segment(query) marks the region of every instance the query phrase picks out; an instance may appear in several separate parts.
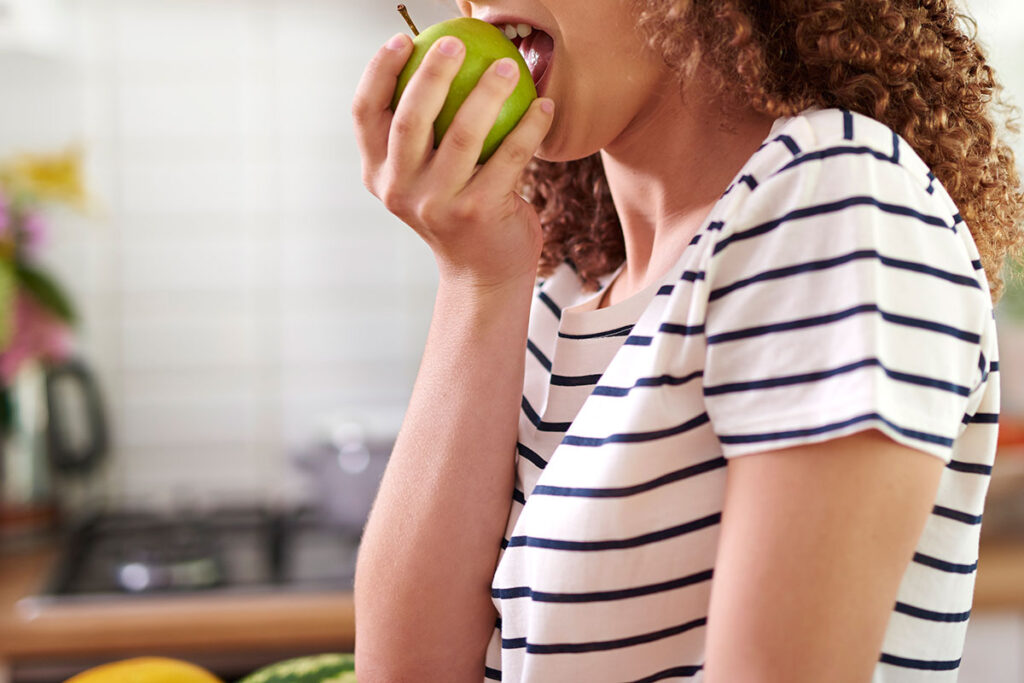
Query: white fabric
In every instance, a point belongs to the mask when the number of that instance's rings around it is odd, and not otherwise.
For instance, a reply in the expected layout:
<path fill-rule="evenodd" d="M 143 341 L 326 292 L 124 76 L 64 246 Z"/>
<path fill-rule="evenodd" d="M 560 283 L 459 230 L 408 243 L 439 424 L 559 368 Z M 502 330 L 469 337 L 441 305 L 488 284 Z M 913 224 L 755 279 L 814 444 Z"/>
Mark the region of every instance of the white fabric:
<path fill-rule="evenodd" d="M 873 679 L 875 683 L 955 682 L 973 595 L 981 514 L 995 451 L 999 394 L 996 336 L 989 290 L 974 242 L 951 199 L 907 143 L 873 119 L 837 110 L 818 110 L 777 122 L 762 148 L 749 160 L 673 269 L 651 288 L 613 307 L 596 309 L 601 292 L 583 293 L 576 275 L 567 264 L 538 286 L 531 314 L 515 493 L 492 593 L 500 618 L 488 649 L 485 681 L 701 681 L 707 616 L 728 458 L 832 438 L 871 428 L 947 462 L 931 516 L 903 578 Z"/>

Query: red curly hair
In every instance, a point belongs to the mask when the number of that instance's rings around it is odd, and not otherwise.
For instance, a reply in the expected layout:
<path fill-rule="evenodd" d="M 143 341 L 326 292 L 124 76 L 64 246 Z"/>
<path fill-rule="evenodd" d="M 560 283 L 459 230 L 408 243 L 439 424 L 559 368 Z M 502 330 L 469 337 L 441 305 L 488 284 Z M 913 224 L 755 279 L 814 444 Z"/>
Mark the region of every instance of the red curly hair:
<path fill-rule="evenodd" d="M 870 116 L 898 132 L 925 161 L 955 201 L 977 245 L 995 304 L 1004 289 L 1000 272 L 1008 254 L 1019 257 L 1024 240 L 1024 200 L 1012 150 L 998 138 L 996 115 L 1014 132 L 1011 110 L 999 100 L 1001 87 L 974 35 L 974 23 L 945 0 L 635 0 L 640 33 L 678 75 L 680 87 L 702 66 L 711 81 L 701 84 L 723 96 L 727 107 L 748 108 L 773 117 L 792 116 L 812 106 L 849 109 Z M 555 164 L 534 159 L 523 174 L 519 190 L 538 210 L 546 237 L 539 272 L 545 275 L 568 259 L 589 287 L 596 287 L 597 278 L 614 270 L 625 258 L 623 238 L 599 154 L 576 161 Z"/>

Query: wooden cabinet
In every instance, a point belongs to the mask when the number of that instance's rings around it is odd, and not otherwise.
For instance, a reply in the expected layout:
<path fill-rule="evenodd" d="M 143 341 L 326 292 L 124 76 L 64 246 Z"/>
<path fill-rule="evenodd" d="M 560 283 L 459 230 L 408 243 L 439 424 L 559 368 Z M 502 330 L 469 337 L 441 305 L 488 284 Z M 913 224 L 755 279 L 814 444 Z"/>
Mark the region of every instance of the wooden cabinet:
<path fill-rule="evenodd" d="M 53 547 L 0 557 L 0 662 L 10 667 L 16 664 L 74 662 L 157 654 L 172 656 L 196 655 L 198 659 L 244 658 L 246 652 L 258 654 L 264 659 L 296 653 L 352 651 L 354 644 L 354 604 L 351 592 L 286 591 L 225 595 L 213 593 L 192 596 L 103 600 L 70 605 L 51 605 L 35 609 L 19 600 L 35 591 L 48 572 L 56 556 Z"/>

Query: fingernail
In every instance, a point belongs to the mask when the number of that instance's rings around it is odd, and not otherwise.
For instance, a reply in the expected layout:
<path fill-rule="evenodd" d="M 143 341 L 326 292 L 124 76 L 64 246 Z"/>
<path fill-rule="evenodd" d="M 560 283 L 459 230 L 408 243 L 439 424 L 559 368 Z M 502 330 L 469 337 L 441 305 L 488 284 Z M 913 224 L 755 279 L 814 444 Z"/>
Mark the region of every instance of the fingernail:
<path fill-rule="evenodd" d="M 387 42 L 385 47 L 390 50 L 396 51 L 400 51 L 405 45 L 405 37 L 401 34 L 396 34 Z"/>
<path fill-rule="evenodd" d="M 549 99 L 543 99 L 540 104 L 540 107 L 544 113 L 550 114 L 553 113 L 555 106 L 553 101 Z"/>
<path fill-rule="evenodd" d="M 458 39 L 451 37 L 446 37 L 440 40 L 439 49 L 443 55 L 452 57 L 456 56 L 462 51 L 462 43 Z"/>
<path fill-rule="evenodd" d="M 496 71 L 501 77 L 508 78 L 512 78 L 518 76 L 519 70 L 515 62 L 509 58 L 502 58 L 498 63 L 496 67 Z"/>

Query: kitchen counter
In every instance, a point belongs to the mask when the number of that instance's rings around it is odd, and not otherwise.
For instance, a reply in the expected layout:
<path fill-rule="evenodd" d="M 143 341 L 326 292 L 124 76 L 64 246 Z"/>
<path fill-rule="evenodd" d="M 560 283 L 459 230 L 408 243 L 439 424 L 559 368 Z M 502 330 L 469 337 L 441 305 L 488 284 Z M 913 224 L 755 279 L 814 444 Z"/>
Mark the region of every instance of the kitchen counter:
<path fill-rule="evenodd" d="M 56 547 L 49 545 L 35 550 L 0 556 L 0 681 L 4 681 L 3 667 L 21 661 L 112 655 L 123 657 L 145 654 L 271 650 L 351 651 L 354 645 L 354 605 L 352 592 L 274 592 L 240 595 L 204 595 L 197 597 L 144 597 L 46 606 L 34 611 L 18 601 L 35 592 L 56 559 Z M 1024 540 L 1011 541 L 982 538 L 973 612 L 1024 610 Z"/>
<path fill-rule="evenodd" d="M 351 592 L 277 592 L 219 595 L 131 598 L 46 606 L 33 610 L 18 601 L 34 592 L 49 573 L 57 555 L 55 546 L 49 545 L 38 549 L 0 556 L 0 667 L 19 661 L 115 654 L 121 656 L 183 652 L 209 652 L 300 649 L 331 651 L 351 651 L 354 644 L 354 604 Z"/>

